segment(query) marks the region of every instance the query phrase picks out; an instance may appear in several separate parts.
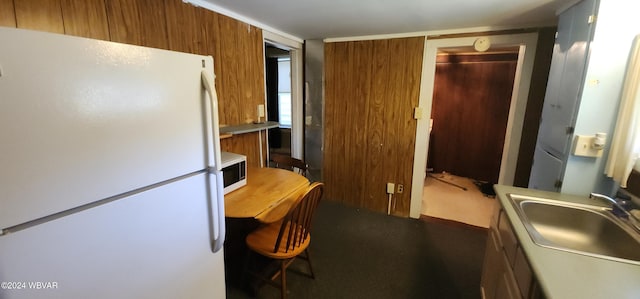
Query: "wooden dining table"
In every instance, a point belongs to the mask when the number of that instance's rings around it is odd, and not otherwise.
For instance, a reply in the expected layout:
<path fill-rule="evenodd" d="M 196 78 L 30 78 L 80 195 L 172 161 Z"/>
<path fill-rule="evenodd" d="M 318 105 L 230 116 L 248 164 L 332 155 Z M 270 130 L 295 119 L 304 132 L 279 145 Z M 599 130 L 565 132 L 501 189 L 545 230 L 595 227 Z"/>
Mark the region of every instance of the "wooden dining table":
<path fill-rule="evenodd" d="M 282 219 L 286 214 L 299 196 L 306 190 L 310 183 L 306 177 L 291 171 L 277 168 L 270 168 L 248 167 L 247 172 L 247 184 L 240 188 L 225 195 L 225 216 L 231 218 L 255 218 L 261 222 L 268 223 Z"/>

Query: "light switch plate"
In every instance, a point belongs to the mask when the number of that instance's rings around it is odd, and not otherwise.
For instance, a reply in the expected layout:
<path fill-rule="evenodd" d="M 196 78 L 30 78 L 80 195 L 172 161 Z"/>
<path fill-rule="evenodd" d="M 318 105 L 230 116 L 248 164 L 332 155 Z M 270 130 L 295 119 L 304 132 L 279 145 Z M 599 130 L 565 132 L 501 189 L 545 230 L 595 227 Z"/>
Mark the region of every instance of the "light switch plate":
<path fill-rule="evenodd" d="M 423 115 L 423 109 L 420 107 L 415 107 L 414 110 L 414 119 L 418 119 L 416 120 L 422 119 Z"/>
<path fill-rule="evenodd" d="M 588 157 L 601 157 L 603 150 L 601 149 L 595 149 L 592 147 L 595 137 L 590 135 L 576 135 L 574 139 L 573 155 L 577 156 Z"/>
<path fill-rule="evenodd" d="M 265 116 L 265 106 L 261 104 L 262 105 L 258 105 L 258 117 L 261 118 Z"/>

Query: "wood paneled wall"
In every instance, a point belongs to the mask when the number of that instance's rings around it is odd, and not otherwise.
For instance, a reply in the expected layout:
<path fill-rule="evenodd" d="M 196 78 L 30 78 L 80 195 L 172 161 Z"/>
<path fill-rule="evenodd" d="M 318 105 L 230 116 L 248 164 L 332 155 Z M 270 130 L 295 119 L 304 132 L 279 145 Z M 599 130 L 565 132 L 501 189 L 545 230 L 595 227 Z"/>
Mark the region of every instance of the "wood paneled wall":
<path fill-rule="evenodd" d="M 404 185 L 404 193 L 395 194 L 396 204 L 393 214 L 401 216 L 409 216 L 411 185 L 416 128 L 416 122 L 413 118 L 413 110 L 418 104 L 424 42 L 423 37 L 397 39 L 327 43 L 325 47 L 325 113 L 323 178 L 326 185 L 326 198 L 382 212 L 387 210 L 386 182 Z"/>
<path fill-rule="evenodd" d="M 264 86 L 263 30 L 225 16 L 175 0 L 0 0 L 0 26 L 13 27 L 72 35 L 184 52 L 213 56 L 215 64 L 216 84 L 219 100 L 221 124 L 236 124 L 249 122 L 257 119 L 257 105 L 265 103 Z M 223 150 L 245 154 L 250 165 L 259 165 L 258 133 L 247 133 L 226 139 L 221 142 Z"/>

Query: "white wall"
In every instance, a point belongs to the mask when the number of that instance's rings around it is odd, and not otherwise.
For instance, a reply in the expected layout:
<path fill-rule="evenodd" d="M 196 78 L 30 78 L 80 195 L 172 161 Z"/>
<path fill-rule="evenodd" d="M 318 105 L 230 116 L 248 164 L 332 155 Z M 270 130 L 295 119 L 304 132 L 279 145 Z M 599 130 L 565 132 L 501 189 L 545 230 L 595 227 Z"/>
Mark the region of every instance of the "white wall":
<path fill-rule="evenodd" d="M 640 2 L 626 0 L 601 0 L 598 13 L 594 39 L 591 45 L 590 59 L 588 64 L 574 135 L 593 135 L 598 132 L 604 132 L 608 134 L 608 139 L 612 138 L 614 129 L 625 71 L 633 39 L 640 31 L 640 24 L 637 20 L 637 14 L 640 8 Z M 616 185 L 603 174 L 609 147 L 608 144 L 601 158 L 589 158 L 569 156 L 561 192 L 580 195 L 587 195 L 591 192 L 612 193 Z"/>

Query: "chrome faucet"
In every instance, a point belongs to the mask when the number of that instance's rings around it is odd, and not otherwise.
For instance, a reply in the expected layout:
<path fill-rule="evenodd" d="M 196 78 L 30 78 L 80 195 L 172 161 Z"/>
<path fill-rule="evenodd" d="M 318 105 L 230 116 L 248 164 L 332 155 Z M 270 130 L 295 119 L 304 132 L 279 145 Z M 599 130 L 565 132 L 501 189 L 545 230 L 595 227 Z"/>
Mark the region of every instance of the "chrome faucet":
<path fill-rule="evenodd" d="M 614 199 L 606 195 L 601 194 L 597 193 L 591 193 L 589 197 L 591 198 L 604 200 L 610 203 L 627 216 L 627 217 L 631 223 L 636 229 L 640 231 L 640 220 L 628 211 Z"/>

